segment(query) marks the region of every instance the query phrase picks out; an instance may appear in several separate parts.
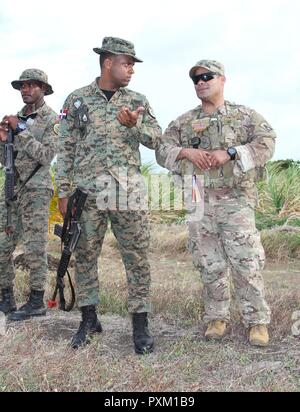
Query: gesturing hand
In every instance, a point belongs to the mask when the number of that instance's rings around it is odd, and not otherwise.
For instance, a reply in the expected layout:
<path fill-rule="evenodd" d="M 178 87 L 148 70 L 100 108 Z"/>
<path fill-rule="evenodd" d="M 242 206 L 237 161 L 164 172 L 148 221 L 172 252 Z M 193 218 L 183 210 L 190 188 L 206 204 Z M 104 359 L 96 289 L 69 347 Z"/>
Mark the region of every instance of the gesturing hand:
<path fill-rule="evenodd" d="M 117 116 L 118 121 L 124 126 L 131 128 L 135 126 L 137 122 L 140 112 L 141 114 L 144 110 L 145 109 L 141 106 L 134 111 L 130 111 L 127 107 L 123 107 Z"/>

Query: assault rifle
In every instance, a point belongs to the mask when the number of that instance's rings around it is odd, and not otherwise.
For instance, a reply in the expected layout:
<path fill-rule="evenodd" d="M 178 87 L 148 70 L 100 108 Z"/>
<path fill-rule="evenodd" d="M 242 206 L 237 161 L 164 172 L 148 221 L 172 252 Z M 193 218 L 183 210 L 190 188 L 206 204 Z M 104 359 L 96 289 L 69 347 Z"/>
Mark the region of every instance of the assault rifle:
<path fill-rule="evenodd" d="M 11 127 L 9 127 L 8 130 L 7 142 L 5 144 L 5 155 L 4 153 L 5 159 L 5 202 L 7 209 L 7 221 L 5 229 L 6 234 L 8 235 L 12 234 L 13 230 L 12 219 L 12 204 L 15 199 L 14 190 L 14 133 Z"/>
<path fill-rule="evenodd" d="M 75 302 L 75 292 L 68 269 L 71 256 L 75 249 L 79 240 L 81 233 L 81 229 L 79 221 L 88 194 L 84 192 L 78 187 L 69 198 L 67 206 L 67 211 L 64 219 L 63 226 L 59 225 L 55 225 L 54 234 L 60 237 L 61 241 L 64 246 L 58 267 L 57 272 L 56 285 L 54 293 L 51 300 L 48 301 L 48 307 L 51 308 L 56 306 L 56 297 L 59 292 L 59 308 L 64 311 L 71 311 Z M 63 279 L 66 273 L 67 273 L 71 291 L 71 300 L 70 304 L 66 306 L 66 302 L 64 296 L 64 281 Z"/>

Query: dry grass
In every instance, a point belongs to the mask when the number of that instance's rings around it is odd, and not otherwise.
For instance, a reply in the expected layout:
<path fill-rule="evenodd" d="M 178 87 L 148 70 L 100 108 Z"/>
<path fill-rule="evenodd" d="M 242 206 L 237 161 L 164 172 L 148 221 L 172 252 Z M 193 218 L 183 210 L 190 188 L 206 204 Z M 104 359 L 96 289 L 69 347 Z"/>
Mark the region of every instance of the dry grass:
<path fill-rule="evenodd" d="M 138 392 L 171 391 L 300 391 L 300 350 L 299 339 L 291 336 L 291 314 L 300 307 L 300 274 L 296 264 L 292 262 L 282 265 L 278 262 L 269 262 L 264 272 L 268 300 L 272 308 L 271 341 L 270 346 L 264 349 L 253 348 L 248 345 L 246 332 L 241 323 L 234 300 L 232 306 L 232 316 L 231 331 L 222 343 L 205 342 L 204 337 L 204 325 L 201 319 L 203 310 L 200 296 L 202 287 L 198 275 L 184 246 L 186 242 L 186 227 L 153 227 L 150 258 L 153 278 L 152 289 L 153 313 L 150 318 L 150 328 L 155 337 L 156 348 L 154 353 L 143 357 L 135 355 L 133 349 L 131 325 L 126 306 L 127 290 L 123 265 L 113 236 L 108 232 L 101 257 L 99 274 L 101 294 L 100 316 L 103 326 L 103 333 L 95 337 L 90 345 L 77 351 L 71 350 L 68 344 L 80 321 L 80 314 L 76 310 L 68 314 L 55 310 L 49 311 L 46 317 L 9 325 L 6 335 L 0 338 L 0 391 L 134 391 Z M 17 297 L 21 301 L 28 286 L 28 274 L 18 268 L 17 285 L 20 290 Z M 59 252 L 59 245 L 51 238 L 49 248 L 52 255 Z M 48 282 L 47 295 L 52 293 L 55 276 L 52 272 Z"/>

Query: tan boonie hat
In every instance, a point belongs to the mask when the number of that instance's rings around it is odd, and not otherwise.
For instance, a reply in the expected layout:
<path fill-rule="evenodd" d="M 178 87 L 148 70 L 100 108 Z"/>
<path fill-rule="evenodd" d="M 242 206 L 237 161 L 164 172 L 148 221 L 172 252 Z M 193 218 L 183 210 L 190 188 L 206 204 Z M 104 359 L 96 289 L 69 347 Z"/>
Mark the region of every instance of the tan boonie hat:
<path fill-rule="evenodd" d="M 53 90 L 51 86 L 48 82 L 48 77 L 44 71 L 37 69 L 27 69 L 22 72 L 22 73 L 19 79 L 20 80 L 15 80 L 11 82 L 12 85 L 14 89 L 20 90 L 24 81 L 31 81 L 29 80 L 41 82 L 47 86 L 45 93 L 45 95 L 49 95 L 53 93 Z"/>
<path fill-rule="evenodd" d="M 120 55 L 121 54 L 131 56 L 134 60 L 136 62 L 142 62 L 142 60 L 138 59 L 136 56 L 134 46 L 131 42 L 120 38 L 114 37 L 104 37 L 101 48 L 93 48 L 93 51 L 98 54 L 105 53 L 111 53 L 116 55 Z"/>
<path fill-rule="evenodd" d="M 220 75 L 223 76 L 225 75 L 224 68 L 223 64 L 217 61 L 213 60 L 200 60 L 191 68 L 189 72 L 189 76 L 192 78 L 196 69 L 201 67 L 206 69 L 210 71 Z"/>

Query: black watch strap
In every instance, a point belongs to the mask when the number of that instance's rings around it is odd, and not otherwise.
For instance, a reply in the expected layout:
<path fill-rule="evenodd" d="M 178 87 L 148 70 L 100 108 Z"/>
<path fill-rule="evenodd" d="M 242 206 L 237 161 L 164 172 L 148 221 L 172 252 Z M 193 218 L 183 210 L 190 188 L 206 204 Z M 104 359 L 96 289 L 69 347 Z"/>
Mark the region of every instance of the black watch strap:
<path fill-rule="evenodd" d="M 227 152 L 230 157 L 231 160 L 235 160 L 236 159 L 237 151 L 234 147 L 231 147 L 227 149 Z"/>

